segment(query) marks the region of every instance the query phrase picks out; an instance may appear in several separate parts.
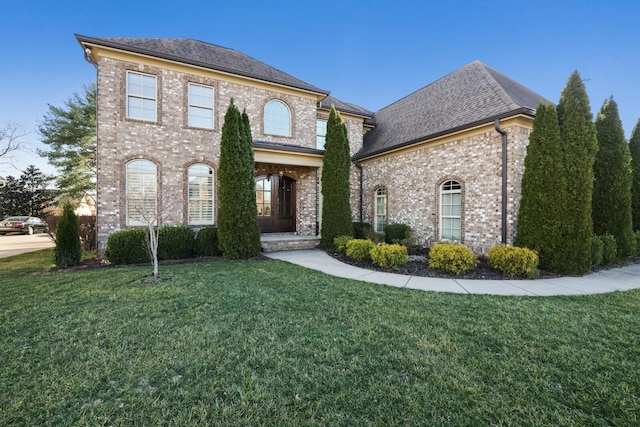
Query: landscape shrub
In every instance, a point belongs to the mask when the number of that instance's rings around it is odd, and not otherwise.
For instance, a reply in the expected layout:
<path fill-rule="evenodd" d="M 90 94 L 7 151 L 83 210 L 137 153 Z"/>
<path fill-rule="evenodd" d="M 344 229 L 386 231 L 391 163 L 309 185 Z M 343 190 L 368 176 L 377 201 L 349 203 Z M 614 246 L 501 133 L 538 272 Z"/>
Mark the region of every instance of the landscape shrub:
<path fill-rule="evenodd" d="M 71 205 L 66 203 L 63 209 L 63 214 L 58 224 L 56 236 L 56 244 L 54 252 L 55 263 L 58 268 L 66 268 L 76 266 L 81 262 L 82 251 L 79 233 L 78 221 Z"/>
<path fill-rule="evenodd" d="M 357 239 L 371 239 L 372 229 L 370 223 L 364 222 L 352 222 L 353 230 L 353 236 Z"/>
<path fill-rule="evenodd" d="M 149 255 L 146 250 L 145 241 L 148 231 L 146 228 L 134 228 L 115 232 L 109 235 L 107 242 L 107 247 L 105 251 L 105 256 L 111 264 L 121 265 L 126 264 L 131 264 L 146 263 L 150 261 Z"/>
<path fill-rule="evenodd" d="M 429 253 L 429 267 L 438 269 L 458 275 L 463 274 L 474 269 L 478 263 L 477 256 L 468 248 L 459 244 L 445 243 L 440 243 L 433 246 Z"/>
<path fill-rule="evenodd" d="M 639 230 L 634 233 L 635 234 L 636 242 L 636 255 L 640 255 L 640 230 Z"/>
<path fill-rule="evenodd" d="M 189 227 L 184 224 L 179 226 L 164 226 L 160 227 L 158 235 L 158 260 L 175 260 L 191 258 L 193 254 L 195 235 L 194 231 Z"/>
<path fill-rule="evenodd" d="M 615 262 L 617 258 L 617 245 L 616 240 L 614 236 L 609 234 L 606 234 L 599 236 L 603 243 L 603 251 L 602 264 L 606 265 Z"/>
<path fill-rule="evenodd" d="M 524 277 L 530 279 L 536 279 L 539 275 L 539 271 L 538 267 L 539 259 L 537 253 L 531 249 L 504 245 L 499 245 L 491 248 L 488 252 L 488 262 L 490 267 L 501 272 L 510 277 Z"/>
<path fill-rule="evenodd" d="M 373 263 L 384 268 L 397 268 L 406 265 L 408 261 L 408 254 L 407 247 L 399 244 L 394 244 L 380 243 L 371 249 L 370 256 Z"/>
<path fill-rule="evenodd" d="M 197 233 L 194 242 L 194 254 L 197 256 L 218 256 L 222 255 L 220 248 L 219 250 L 217 235 L 217 227 L 214 226 L 202 227 Z"/>
<path fill-rule="evenodd" d="M 364 239 L 353 239 L 348 241 L 346 245 L 346 255 L 350 258 L 357 260 L 367 260 L 371 259 L 370 252 L 376 246 L 372 241 Z"/>
<path fill-rule="evenodd" d="M 601 238 L 597 235 L 593 235 L 591 241 L 591 261 L 593 266 L 601 265 L 603 261 L 604 244 Z"/>
<path fill-rule="evenodd" d="M 389 224 L 384 228 L 385 238 L 385 242 L 389 244 L 396 243 L 401 243 L 409 239 L 411 231 L 411 229 L 408 225 L 400 223 L 395 223 L 393 224 Z"/>
<path fill-rule="evenodd" d="M 347 235 L 342 235 L 334 238 L 334 244 L 336 251 L 343 253 L 345 253 L 347 244 L 349 241 L 354 239 L 354 237 Z"/>

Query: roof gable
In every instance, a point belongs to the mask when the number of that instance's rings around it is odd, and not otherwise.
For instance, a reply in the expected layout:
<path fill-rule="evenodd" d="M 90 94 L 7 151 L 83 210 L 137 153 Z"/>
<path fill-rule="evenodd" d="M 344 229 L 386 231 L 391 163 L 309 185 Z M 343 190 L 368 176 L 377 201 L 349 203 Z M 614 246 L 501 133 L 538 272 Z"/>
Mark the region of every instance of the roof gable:
<path fill-rule="evenodd" d="M 471 126 L 522 110 L 534 114 L 535 109 L 540 102 L 550 102 L 541 96 L 478 61 L 475 61 L 399 100 L 375 113 L 376 128 L 366 134 L 363 148 L 355 157 L 360 158 L 390 150 Z"/>
<path fill-rule="evenodd" d="M 98 38 L 75 35 L 80 43 L 88 43 L 155 57 L 203 67 L 211 69 L 286 86 L 325 95 L 330 92 L 314 86 L 238 51 L 197 40 L 181 38 Z"/>

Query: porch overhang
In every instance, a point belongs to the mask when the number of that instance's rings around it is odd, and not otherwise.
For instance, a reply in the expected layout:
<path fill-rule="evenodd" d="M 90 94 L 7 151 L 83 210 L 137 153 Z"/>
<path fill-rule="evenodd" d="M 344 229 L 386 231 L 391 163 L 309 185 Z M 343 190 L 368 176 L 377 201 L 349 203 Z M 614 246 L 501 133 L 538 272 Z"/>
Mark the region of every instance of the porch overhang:
<path fill-rule="evenodd" d="M 260 141 L 254 141 L 254 162 L 259 163 L 307 167 L 314 168 L 321 168 L 324 155 L 324 151 L 294 145 L 277 143 Z"/>

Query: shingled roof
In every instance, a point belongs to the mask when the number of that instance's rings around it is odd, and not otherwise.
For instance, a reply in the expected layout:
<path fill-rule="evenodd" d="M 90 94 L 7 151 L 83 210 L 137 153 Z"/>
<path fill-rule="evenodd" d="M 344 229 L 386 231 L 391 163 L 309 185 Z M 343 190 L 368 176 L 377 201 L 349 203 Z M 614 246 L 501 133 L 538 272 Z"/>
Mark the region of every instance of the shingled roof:
<path fill-rule="evenodd" d="M 533 116 L 537 107 L 540 102 L 549 103 L 545 98 L 478 61 L 475 61 L 386 107 L 375 113 L 375 128 L 365 135 L 363 148 L 354 157 L 360 159 L 481 124 L 493 122 L 496 118 L 504 118 L 520 112 Z"/>
<path fill-rule="evenodd" d="M 336 98 L 329 95 L 318 104 L 318 108 L 328 110 L 333 106 L 340 112 L 348 113 L 367 118 L 373 118 L 374 113 L 366 109 L 355 104 L 343 102 Z"/>
<path fill-rule="evenodd" d="M 86 43 L 108 47 L 197 66 L 278 84 L 323 95 L 329 95 L 328 91 L 318 88 L 238 51 L 197 40 L 181 38 L 103 38 L 89 37 L 76 34 L 76 38 L 81 44 Z"/>

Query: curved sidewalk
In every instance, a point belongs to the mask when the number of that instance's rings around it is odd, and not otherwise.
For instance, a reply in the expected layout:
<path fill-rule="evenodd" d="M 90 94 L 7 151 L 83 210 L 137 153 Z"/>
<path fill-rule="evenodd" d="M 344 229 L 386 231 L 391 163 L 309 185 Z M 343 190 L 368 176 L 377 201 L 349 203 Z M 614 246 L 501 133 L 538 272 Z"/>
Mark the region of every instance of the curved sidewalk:
<path fill-rule="evenodd" d="M 431 278 L 373 271 L 356 267 L 340 262 L 319 249 L 286 251 L 266 253 L 268 257 L 285 261 L 339 277 L 403 288 L 440 292 L 468 294 L 545 296 L 564 295 L 582 295 L 622 291 L 640 288 L 640 265 L 636 265 L 597 272 L 580 277 L 565 277 L 554 279 L 522 280 L 482 280 Z"/>

